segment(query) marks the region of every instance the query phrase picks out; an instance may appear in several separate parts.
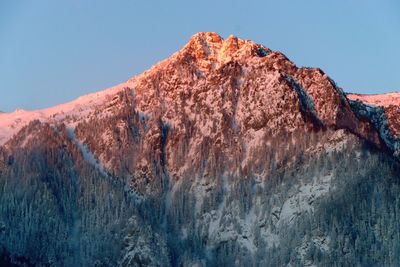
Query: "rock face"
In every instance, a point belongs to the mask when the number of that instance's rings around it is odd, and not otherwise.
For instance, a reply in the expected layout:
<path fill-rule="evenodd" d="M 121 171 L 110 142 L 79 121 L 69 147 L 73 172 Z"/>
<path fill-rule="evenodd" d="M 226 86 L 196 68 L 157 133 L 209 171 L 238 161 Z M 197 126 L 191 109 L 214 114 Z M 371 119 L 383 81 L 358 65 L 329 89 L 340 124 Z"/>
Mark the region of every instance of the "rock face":
<path fill-rule="evenodd" d="M 390 129 L 391 133 L 397 140 L 400 136 L 400 93 L 387 93 L 389 94 L 373 95 L 349 94 L 348 93 L 348 98 L 354 101 L 358 101 L 370 106 L 376 107 L 380 107 L 384 112 L 385 117 L 388 121 L 388 125 Z"/>
<path fill-rule="evenodd" d="M 400 263 L 398 230 L 399 192 L 398 175 L 400 168 L 397 159 L 400 146 L 398 142 L 397 106 L 374 107 L 366 100 L 356 101 L 356 95 L 346 95 L 321 69 L 299 68 L 284 55 L 250 41 L 231 36 L 224 40 L 218 34 L 205 32 L 194 35 L 180 51 L 141 74 L 120 85 L 60 106 L 40 111 L 0 114 L 0 233 L 0 243 L 8 260 L 18 263 L 58 266 L 229 266 L 396 265 Z"/>

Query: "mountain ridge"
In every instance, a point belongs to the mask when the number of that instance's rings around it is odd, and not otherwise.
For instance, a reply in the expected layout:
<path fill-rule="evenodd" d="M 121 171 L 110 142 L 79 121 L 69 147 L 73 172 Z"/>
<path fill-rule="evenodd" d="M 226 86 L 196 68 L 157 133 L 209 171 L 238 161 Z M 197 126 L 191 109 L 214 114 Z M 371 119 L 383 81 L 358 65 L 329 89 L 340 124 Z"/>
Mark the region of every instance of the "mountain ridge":
<path fill-rule="evenodd" d="M 215 33 L 198 33 L 179 51 L 146 71 L 115 87 L 48 110 L 0 115 L 4 145 L 0 145 L 0 244 L 15 263 L 22 257 L 37 265 L 72 266 L 245 266 L 397 266 L 400 262 L 398 253 L 400 186 L 398 176 L 400 165 L 396 157 L 400 145 L 385 107 L 368 105 L 346 94 L 319 68 L 299 68 L 284 55 L 257 44 L 231 36 L 224 40 Z"/>
<path fill-rule="evenodd" d="M 375 126 L 357 118 L 348 103 L 347 97 L 354 98 L 352 94 L 346 96 L 342 90 L 319 68 L 299 68 L 280 52 L 275 52 L 263 46 L 248 40 L 243 40 L 231 35 L 225 40 L 214 32 L 201 32 L 192 36 L 187 44 L 180 50 L 168 58 L 156 64 L 142 74 L 135 76 L 124 83 L 106 90 L 84 96 L 68 103 L 41 110 L 27 112 L 5 113 L 0 115 L 2 119 L 0 125 L 0 144 L 4 144 L 8 140 L 23 126 L 35 119 L 43 121 L 66 121 L 73 128 L 81 120 L 87 119 L 95 113 L 96 107 L 103 105 L 107 102 L 106 98 L 111 98 L 126 87 L 136 90 L 140 87 L 140 83 L 157 81 L 160 75 L 168 76 L 173 82 L 176 78 L 180 83 L 185 82 L 187 86 L 193 84 L 192 78 L 204 80 L 204 75 L 215 74 L 216 79 L 222 75 L 233 75 L 232 81 L 240 88 L 247 71 L 256 71 L 254 66 L 259 69 L 266 69 L 269 75 L 277 75 L 276 78 L 280 80 L 287 80 L 290 87 L 296 88 L 297 97 L 300 101 L 301 109 L 314 106 L 314 110 L 303 110 L 317 119 L 321 125 L 340 128 L 345 128 L 378 145 L 382 146 L 378 132 L 373 134 Z M 393 119 L 395 116 L 388 112 L 390 119 L 390 130 L 395 136 L 399 136 L 400 123 Z M 167 97 L 176 98 L 174 86 L 170 82 L 161 88 Z M 184 66 L 181 73 L 174 73 L 174 67 L 180 68 Z M 265 116 L 265 112 L 254 110 L 254 114 Z M 139 100 L 138 104 L 143 112 L 146 108 Z M 136 94 L 145 96 L 146 92 L 137 91 Z M 268 87 L 265 86 L 266 94 L 270 93 Z M 364 103 L 369 104 L 363 97 Z M 237 74 L 230 74 L 233 70 Z M 71 121 L 70 117 L 77 117 Z M 226 74 L 220 72 L 225 70 Z M 170 100 L 169 105 L 174 102 Z M 183 72 L 186 76 L 182 77 Z"/>

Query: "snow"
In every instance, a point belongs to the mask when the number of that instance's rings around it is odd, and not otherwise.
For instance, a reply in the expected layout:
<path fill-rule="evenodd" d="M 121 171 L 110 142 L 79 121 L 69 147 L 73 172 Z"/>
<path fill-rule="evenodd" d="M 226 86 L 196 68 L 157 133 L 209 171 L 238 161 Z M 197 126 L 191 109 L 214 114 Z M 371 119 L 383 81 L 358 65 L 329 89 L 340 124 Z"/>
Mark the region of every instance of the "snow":
<path fill-rule="evenodd" d="M 348 138 L 346 133 L 345 130 L 341 129 L 336 131 L 329 137 L 328 142 L 325 142 L 323 145 L 326 152 L 340 151 L 345 148 L 345 147 L 348 142 Z"/>
<path fill-rule="evenodd" d="M 393 115 L 391 112 L 386 112 L 391 108 L 386 108 L 382 106 L 376 106 L 353 100 L 348 100 L 353 109 L 355 113 L 362 117 L 367 117 L 375 128 L 379 133 L 381 140 L 383 140 L 387 147 L 393 152 L 395 156 L 398 156 L 400 151 L 400 140 L 398 135 L 398 126 L 397 122 L 398 114 L 396 111 Z"/>
<path fill-rule="evenodd" d="M 220 229 L 222 216 L 223 216 L 223 212 L 227 204 L 226 201 L 226 197 L 223 197 L 223 202 L 219 205 L 218 210 L 214 211 L 213 210 L 211 214 L 212 216 L 212 220 L 209 225 L 209 236 L 217 236 L 220 238 L 227 238 L 227 233 L 222 233 L 222 237 L 221 234 L 221 230 L 225 231 L 229 229 Z M 223 175 L 222 179 L 223 181 L 223 185 L 224 195 L 227 196 L 229 195 L 231 188 L 230 189 L 230 184 L 228 183 L 226 175 Z"/>
<path fill-rule="evenodd" d="M 39 120 L 43 122 L 50 122 L 60 121 L 65 122 L 67 126 L 73 127 L 80 120 L 88 117 L 93 113 L 94 109 L 104 103 L 110 95 L 113 95 L 127 87 L 131 87 L 132 83 L 126 82 L 102 91 L 82 96 L 71 102 L 40 110 L 27 111 L 22 109 L 18 109 L 12 113 L 0 113 L 0 146 L 5 143 L 24 126 L 34 120 Z"/>
<path fill-rule="evenodd" d="M 30 140 L 34 137 L 32 133 L 28 134 L 30 135 L 25 136 L 25 138 L 22 143 L 21 146 L 22 148 L 26 146 Z"/>
<path fill-rule="evenodd" d="M 357 100 L 369 105 L 387 107 L 391 105 L 395 105 L 399 106 L 400 104 L 400 92 L 391 92 L 393 93 L 379 94 L 348 94 L 347 97 L 352 100 Z"/>
<path fill-rule="evenodd" d="M 252 163 L 254 151 L 255 150 L 260 147 L 268 144 L 265 141 L 266 130 L 262 128 L 258 130 L 250 129 L 248 133 L 248 139 L 246 143 L 245 141 L 245 156 L 241 164 L 242 168 L 243 168 L 247 165 Z"/>
<path fill-rule="evenodd" d="M 297 252 L 304 266 L 312 267 L 316 267 L 311 260 L 304 259 L 306 258 L 307 251 L 310 249 L 310 246 L 313 245 L 325 252 L 329 250 L 330 237 L 320 236 L 318 236 L 311 239 L 312 240 L 307 240 L 305 236 L 301 245 L 301 246 L 297 248 Z"/>
<path fill-rule="evenodd" d="M 308 147 L 306 151 L 311 154 L 314 153 L 322 152 L 327 153 L 331 153 L 335 151 L 340 151 L 344 149 L 346 147 L 350 140 L 350 138 L 348 134 L 345 130 L 341 129 L 340 129 L 333 132 L 326 141 L 320 142 L 314 147 Z"/>
<path fill-rule="evenodd" d="M 108 176 L 103 166 L 97 161 L 95 157 L 90 151 L 86 145 L 85 145 L 81 142 L 75 137 L 74 129 L 70 128 L 67 129 L 68 133 L 68 136 L 74 144 L 78 145 L 77 146 L 80 150 L 84 159 L 89 163 L 94 166 L 97 170 L 101 172 L 103 175 Z"/>
<path fill-rule="evenodd" d="M 242 229 L 242 233 L 240 237 L 239 235 L 238 242 L 241 244 L 245 247 L 251 252 L 254 253 L 257 249 L 257 248 L 254 243 L 254 236 L 252 233 L 252 229 L 257 217 L 256 217 L 254 205 L 249 212 L 245 217 L 245 220 L 242 220 L 242 225 L 241 223 Z"/>
<path fill-rule="evenodd" d="M 279 223 L 289 224 L 294 222 L 295 219 L 301 214 L 305 212 L 309 212 L 313 211 L 313 204 L 315 200 L 329 192 L 331 179 L 332 179 L 332 174 L 328 174 L 328 175 L 320 177 L 314 177 L 313 181 L 312 183 L 302 184 L 298 189 L 291 197 L 286 200 L 281 208 L 279 218 Z"/>
<path fill-rule="evenodd" d="M 216 69 L 230 61 L 239 59 L 245 57 L 256 56 L 252 54 L 258 49 L 261 49 L 267 53 L 271 53 L 271 50 L 253 42 L 254 41 L 240 39 L 235 36 L 231 35 L 227 38 L 225 40 L 215 32 L 201 32 L 192 36 L 187 45 L 180 51 L 170 57 L 173 59 L 178 57 L 185 53 L 193 53 L 197 60 L 197 64 L 200 70 L 205 71 L 212 69 Z M 160 67 L 167 62 L 164 61 L 157 64 L 156 68 Z"/>

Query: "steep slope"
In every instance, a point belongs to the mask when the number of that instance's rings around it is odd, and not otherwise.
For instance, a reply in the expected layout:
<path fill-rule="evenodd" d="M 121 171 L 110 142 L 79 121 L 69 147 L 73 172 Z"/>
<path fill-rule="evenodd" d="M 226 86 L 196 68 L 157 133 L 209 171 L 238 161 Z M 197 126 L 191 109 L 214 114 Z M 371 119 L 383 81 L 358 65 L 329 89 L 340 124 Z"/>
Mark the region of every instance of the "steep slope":
<path fill-rule="evenodd" d="M 399 106 L 400 104 L 400 93 L 395 92 L 397 93 L 376 94 L 357 94 L 351 93 L 346 95 L 352 100 L 358 100 L 366 104 L 371 105 L 377 106 L 388 107 L 393 105 L 395 106 Z"/>
<path fill-rule="evenodd" d="M 397 137 L 389 132 L 383 111 L 350 99 L 321 69 L 299 68 L 282 54 L 250 41 L 231 36 L 224 40 L 217 34 L 208 32 L 195 34 L 180 51 L 143 73 L 118 86 L 51 109 L 30 112 L 22 111 L 0 116 L 0 169 L 1 193 L 0 224 L 0 243 L 16 262 L 20 255 L 36 265 L 163 266 L 250 266 L 375 265 L 395 265 L 400 262 L 396 252 L 399 206 L 398 163 L 390 154 L 398 152 Z M 17 228 L 16 221 L 24 222 Z"/>
<path fill-rule="evenodd" d="M 348 98 L 354 101 L 358 101 L 370 106 L 380 107 L 383 109 L 385 117 L 388 121 L 388 125 L 390 132 L 396 139 L 400 138 L 400 97 L 400 93 L 386 93 L 388 94 L 372 95 L 352 94 L 348 94 Z"/>
<path fill-rule="evenodd" d="M 74 101 L 49 108 L 41 110 L 30 111 L 19 109 L 12 113 L 8 113 L 0 112 L 0 146 L 6 142 L 15 134 L 30 122 L 34 120 L 39 120 L 44 122 L 57 123 L 61 122 L 71 126 L 73 126 L 79 121 L 94 116 L 98 116 L 100 112 L 96 108 L 103 105 L 106 102 L 111 102 L 113 94 L 114 95 L 128 85 L 126 82 L 116 86 L 102 91 L 80 97 Z M 106 115 L 107 113 L 103 109 L 100 115 Z"/>
<path fill-rule="evenodd" d="M 312 129 L 326 128 L 335 129 L 343 128 L 379 146 L 385 146 L 375 125 L 366 118 L 359 118 L 351 108 L 347 98 L 328 76 L 318 69 L 298 68 L 281 53 L 272 51 L 260 45 L 231 36 L 226 41 L 214 33 L 200 33 L 192 37 L 183 49 L 143 74 L 131 79 L 132 86 L 124 93 L 133 95 L 128 102 L 135 111 L 139 113 L 143 120 L 154 120 L 163 125 L 154 130 L 156 135 L 160 136 L 167 131 L 170 136 L 165 144 L 165 153 L 169 172 L 180 173 L 185 170 L 184 164 L 191 162 L 201 162 L 196 156 L 201 154 L 201 150 L 212 140 L 211 147 L 218 146 L 223 154 L 229 155 L 228 159 L 221 159 L 225 167 L 230 166 L 231 171 L 238 170 L 238 161 L 243 168 L 254 148 L 259 149 L 261 140 L 267 136 L 279 136 L 283 132 L 290 134 L 297 131 L 308 132 Z M 110 136 L 116 125 L 112 125 L 105 133 L 98 131 L 96 137 L 91 137 L 98 146 L 89 145 L 90 149 L 100 159 L 113 155 L 112 151 L 98 151 L 102 149 L 110 149 Z M 185 148 L 184 155 L 174 153 L 176 147 Z M 126 127 L 130 124 L 121 122 L 118 127 Z M 217 165 L 216 159 L 208 159 L 212 164 Z M 103 163 L 114 169 L 115 164 Z M 86 142 L 78 131 L 77 136 Z M 214 171 L 216 166 L 210 166 Z"/>

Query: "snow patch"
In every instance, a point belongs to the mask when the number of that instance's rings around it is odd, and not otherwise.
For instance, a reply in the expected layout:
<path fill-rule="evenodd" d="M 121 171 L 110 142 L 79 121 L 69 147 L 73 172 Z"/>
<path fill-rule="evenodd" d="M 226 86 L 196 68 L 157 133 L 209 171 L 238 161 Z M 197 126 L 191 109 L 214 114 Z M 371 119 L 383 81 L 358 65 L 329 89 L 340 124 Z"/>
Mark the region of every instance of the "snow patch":
<path fill-rule="evenodd" d="M 132 87 L 132 83 L 123 83 L 116 86 L 106 89 L 102 91 L 82 96 L 71 102 L 48 108 L 47 109 L 28 111 L 22 109 L 18 109 L 12 113 L 0 113 L 0 145 L 2 145 L 6 142 L 23 127 L 33 120 L 38 120 L 42 122 L 54 123 L 55 122 L 64 122 L 69 127 L 74 127 L 80 121 L 93 115 L 95 109 L 103 104 L 108 100 L 110 96 L 115 94 L 127 87 Z"/>
<path fill-rule="evenodd" d="M 376 106 L 387 107 L 391 105 L 393 105 L 400 106 L 400 92 L 392 92 L 394 93 L 378 94 L 347 94 L 348 98 L 354 101 L 360 101 L 366 104 Z"/>
<path fill-rule="evenodd" d="M 108 175 L 105 170 L 103 166 L 98 162 L 93 154 L 88 148 L 88 147 L 75 137 L 74 129 L 70 128 L 67 129 L 68 136 L 73 143 L 78 146 L 85 160 L 92 165 L 99 171 L 104 175 L 108 177 Z"/>
<path fill-rule="evenodd" d="M 303 213 L 309 212 L 313 212 L 313 204 L 315 200 L 329 192 L 333 175 L 334 174 L 329 174 L 320 178 L 314 177 L 312 184 L 303 184 L 298 187 L 297 191 L 290 197 L 286 200 L 282 206 L 280 211 L 278 224 L 289 224 L 293 223 L 295 219 Z"/>

